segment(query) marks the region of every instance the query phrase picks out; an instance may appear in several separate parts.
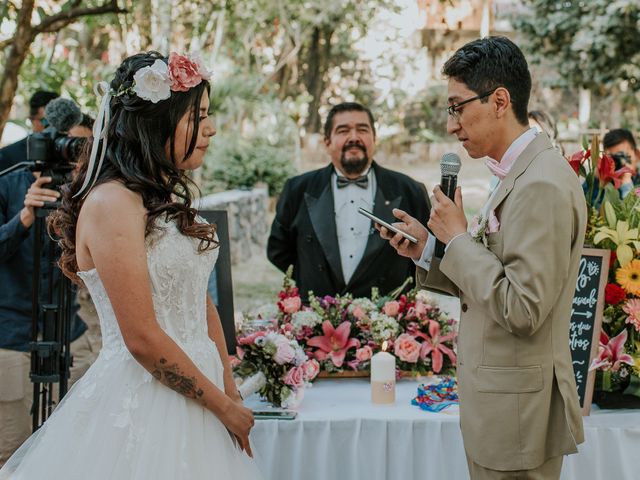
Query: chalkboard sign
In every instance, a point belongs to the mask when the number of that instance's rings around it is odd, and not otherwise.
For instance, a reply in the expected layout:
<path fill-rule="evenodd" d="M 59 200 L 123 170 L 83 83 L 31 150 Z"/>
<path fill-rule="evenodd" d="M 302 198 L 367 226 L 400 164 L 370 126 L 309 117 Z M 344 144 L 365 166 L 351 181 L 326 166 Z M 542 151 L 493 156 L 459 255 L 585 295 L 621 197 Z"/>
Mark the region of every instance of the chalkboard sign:
<path fill-rule="evenodd" d="M 597 355 L 604 302 L 604 291 L 607 280 L 609 266 L 610 250 L 585 248 L 582 253 L 573 301 L 570 324 L 570 343 L 574 372 L 583 415 L 589 415 L 595 377 L 595 371 L 589 372 L 589 366 L 593 358 Z"/>

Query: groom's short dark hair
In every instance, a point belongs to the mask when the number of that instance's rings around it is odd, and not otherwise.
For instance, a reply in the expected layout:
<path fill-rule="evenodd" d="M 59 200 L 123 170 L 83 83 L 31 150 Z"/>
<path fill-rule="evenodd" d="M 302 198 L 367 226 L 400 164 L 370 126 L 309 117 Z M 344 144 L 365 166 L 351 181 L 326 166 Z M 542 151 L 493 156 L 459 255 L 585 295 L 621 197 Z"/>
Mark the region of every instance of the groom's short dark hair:
<path fill-rule="evenodd" d="M 531 77 L 526 60 L 521 50 L 511 40 L 501 36 L 492 36 L 469 42 L 455 52 L 445 64 L 442 71 L 444 75 L 463 83 L 470 89 L 478 94 L 486 93 L 498 87 L 504 87 L 509 91 L 514 113 L 517 120 L 524 125 L 528 124 L 527 111 L 531 88 Z M 480 101 L 487 102 L 486 98 Z"/>

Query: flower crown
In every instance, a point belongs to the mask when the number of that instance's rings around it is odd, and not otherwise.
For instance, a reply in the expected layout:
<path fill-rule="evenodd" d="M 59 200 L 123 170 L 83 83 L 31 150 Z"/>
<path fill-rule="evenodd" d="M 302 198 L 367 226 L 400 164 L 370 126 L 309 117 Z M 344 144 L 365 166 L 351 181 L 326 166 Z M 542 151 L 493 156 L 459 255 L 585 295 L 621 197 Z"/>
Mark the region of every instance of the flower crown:
<path fill-rule="evenodd" d="M 134 75 L 132 85 L 128 87 L 121 86 L 116 92 L 112 92 L 112 96 L 117 97 L 127 94 L 131 95 L 135 94 L 142 99 L 156 103 L 169 98 L 172 91 L 186 91 L 200 84 L 203 80 L 207 80 L 212 76 L 212 72 L 204 66 L 201 57 L 197 55 L 185 56 L 172 52 L 169 57 L 168 64 L 158 58 L 152 65 L 138 69 Z"/>

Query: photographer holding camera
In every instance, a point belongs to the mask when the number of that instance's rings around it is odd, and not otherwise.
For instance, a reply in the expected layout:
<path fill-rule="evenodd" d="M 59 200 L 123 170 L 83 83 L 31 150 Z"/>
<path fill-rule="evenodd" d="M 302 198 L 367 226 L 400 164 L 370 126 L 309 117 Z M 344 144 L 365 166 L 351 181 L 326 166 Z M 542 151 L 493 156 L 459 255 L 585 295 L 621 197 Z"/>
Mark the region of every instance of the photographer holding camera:
<path fill-rule="evenodd" d="M 31 433 L 31 420 L 30 413 L 33 397 L 33 386 L 30 381 L 30 344 L 32 340 L 32 309 L 33 271 L 38 261 L 41 281 L 43 285 L 52 284 L 54 291 L 60 288 L 62 276 L 58 269 L 49 269 L 49 254 L 52 241 L 46 233 L 42 239 L 42 256 L 34 259 L 34 223 L 36 219 L 36 209 L 41 208 L 48 202 L 56 202 L 60 195 L 51 184 L 52 178 L 48 172 L 51 168 L 51 162 L 35 162 L 36 171 L 17 170 L 0 177 L 0 286 L 0 397 L 0 467 Z M 71 349 L 74 359 L 70 374 L 70 384 L 79 378 L 88 368 L 97 355 L 85 334 L 87 327 L 76 313 L 78 306 L 73 306 L 71 318 Z M 59 143 L 65 145 L 83 143 L 73 137 L 65 137 Z M 42 133 L 34 135 L 48 135 L 58 138 L 63 137 L 65 132 L 47 133 L 48 128 Z M 40 291 L 41 303 L 45 292 Z M 53 271 L 53 278 L 49 278 L 49 271 Z"/>
<path fill-rule="evenodd" d="M 29 107 L 30 111 L 28 120 L 32 127 L 32 132 L 37 133 L 42 132 L 48 125 L 45 115 L 45 107 L 52 101 L 59 97 L 57 93 L 49 91 L 37 90 L 31 97 L 29 101 Z M 27 137 L 0 149 L 0 171 L 1 171 L 27 159 Z"/>
<path fill-rule="evenodd" d="M 613 157 L 616 165 L 616 169 L 627 166 L 634 170 L 634 174 L 628 173 L 623 178 L 623 186 L 621 189 L 622 196 L 626 196 L 633 186 L 640 184 L 640 177 L 637 172 L 638 162 L 640 158 L 640 151 L 637 147 L 632 133 L 626 129 L 619 128 L 610 130 L 603 138 L 603 148 L 605 153 Z M 626 192 L 622 194 L 622 188 L 625 188 Z"/>

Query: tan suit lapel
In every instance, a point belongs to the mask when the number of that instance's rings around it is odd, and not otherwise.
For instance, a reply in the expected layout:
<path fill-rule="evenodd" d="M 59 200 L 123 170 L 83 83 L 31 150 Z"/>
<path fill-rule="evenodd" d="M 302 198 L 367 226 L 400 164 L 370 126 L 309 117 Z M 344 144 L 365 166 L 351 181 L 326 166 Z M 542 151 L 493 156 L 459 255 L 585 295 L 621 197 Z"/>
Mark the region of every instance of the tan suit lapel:
<path fill-rule="evenodd" d="M 491 200 L 487 212 L 494 211 L 505 199 L 513 189 L 516 179 L 525 172 L 527 168 L 536 156 L 546 149 L 553 148 L 547 136 L 540 133 L 534 138 L 517 159 L 508 173 L 499 185 L 496 193 Z"/>

